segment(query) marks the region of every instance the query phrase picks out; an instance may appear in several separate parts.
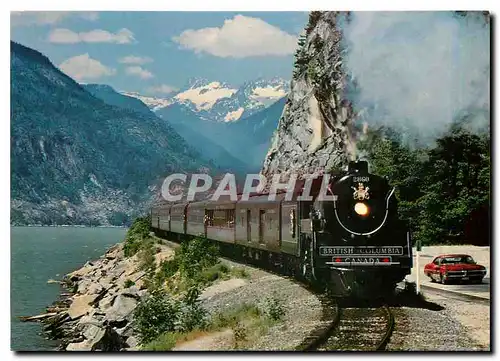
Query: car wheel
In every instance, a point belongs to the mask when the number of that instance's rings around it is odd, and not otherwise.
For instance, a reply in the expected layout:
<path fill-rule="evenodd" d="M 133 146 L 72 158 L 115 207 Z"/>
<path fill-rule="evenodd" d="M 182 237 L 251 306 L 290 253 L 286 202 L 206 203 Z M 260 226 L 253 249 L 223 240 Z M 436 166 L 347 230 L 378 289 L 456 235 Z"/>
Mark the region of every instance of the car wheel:
<path fill-rule="evenodd" d="M 440 283 L 442 284 L 446 284 L 447 282 L 443 276 L 443 274 L 440 274 Z"/>
<path fill-rule="evenodd" d="M 427 274 L 427 275 L 430 279 L 431 282 L 434 283 L 436 282 L 432 274 L 430 273 Z"/>

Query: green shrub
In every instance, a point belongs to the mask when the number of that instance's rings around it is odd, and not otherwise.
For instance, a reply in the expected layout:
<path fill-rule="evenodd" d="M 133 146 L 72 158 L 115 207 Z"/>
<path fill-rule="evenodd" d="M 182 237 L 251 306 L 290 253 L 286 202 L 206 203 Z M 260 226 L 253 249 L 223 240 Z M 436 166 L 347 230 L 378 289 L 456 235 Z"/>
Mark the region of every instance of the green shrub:
<path fill-rule="evenodd" d="M 131 287 L 135 285 L 135 282 L 131 281 L 133 280 L 128 279 L 126 281 L 125 279 L 124 286 L 126 288 L 127 288 Z"/>
<path fill-rule="evenodd" d="M 141 247 L 140 253 L 138 254 L 139 262 L 139 269 L 143 271 L 149 272 L 154 272 L 156 268 L 155 261 L 155 249 L 151 241 L 145 241 Z"/>
<path fill-rule="evenodd" d="M 125 239 L 124 249 L 124 253 L 126 257 L 130 257 L 137 253 L 141 248 L 144 241 L 150 238 L 149 234 L 150 230 L 150 217 L 140 217 L 136 219 L 128 230 Z"/>
<path fill-rule="evenodd" d="M 198 281 L 199 280 L 201 284 L 208 284 L 217 280 L 218 279 L 227 279 L 230 272 L 229 267 L 225 264 L 220 262 L 212 266 L 203 270 L 199 275 Z"/>
<path fill-rule="evenodd" d="M 205 239 L 200 238 L 196 238 L 182 243 L 180 249 L 176 250 L 175 256 L 179 258 L 179 269 L 183 277 L 191 279 L 194 279 L 198 273 L 200 273 L 203 269 L 208 268 L 214 265 L 218 262 L 219 252 L 217 246 Z"/>
<path fill-rule="evenodd" d="M 177 332 L 188 332 L 197 329 L 205 329 L 208 324 L 207 311 L 203 308 L 201 306 L 199 298 L 200 290 L 196 286 L 190 288 L 182 302 L 180 303 L 178 316 L 175 328 Z"/>
<path fill-rule="evenodd" d="M 134 313 L 133 328 L 138 335 L 141 343 L 147 343 L 157 338 L 162 334 L 167 332 L 174 331 L 178 310 L 178 304 L 170 298 L 163 292 L 156 290 L 147 298 L 138 305 Z"/>
<path fill-rule="evenodd" d="M 148 343 L 156 339 L 161 335 L 167 332 L 178 332 L 182 333 L 189 332 L 195 329 L 205 329 L 208 323 L 207 311 L 201 307 L 199 296 L 200 292 L 198 288 L 194 287 L 189 289 L 183 300 L 174 300 L 167 295 L 164 291 L 158 290 L 152 291 L 151 295 L 140 303 L 137 307 L 134 313 L 133 327 L 139 338 L 142 344 Z"/>
<path fill-rule="evenodd" d="M 250 276 L 246 269 L 241 267 L 236 267 L 232 268 L 230 273 L 235 277 L 237 278 L 241 278 L 246 279 L 244 278 L 249 278 Z"/>
<path fill-rule="evenodd" d="M 262 306 L 262 310 L 265 315 L 273 321 L 277 321 L 282 320 L 286 312 L 284 307 L 282 301 L 274 295 L 271 297 L 266 298 Z"/>
<path fill-rule="evenodd" d="M 215 330 L 229 327 L 233 329 L 237 325 L 242 321 L 249 318 L 259 318 L 262 314 L 261 310 L 255 305 L 244 303 L 229 310 L 222 312 L 217 313 L 211 317 L 211 324 L 210 328 Z"/>
<path fill-rule="evenodd" d="M 160 263 L 159 268 L 155 276 L 155 284 L 159 287 L 161 287 L 167 279 L 173 276 L 178 270 L 179 269 L 178 258 L 174 256 L 174 258 L 170 260 L 165 260 Z"/>

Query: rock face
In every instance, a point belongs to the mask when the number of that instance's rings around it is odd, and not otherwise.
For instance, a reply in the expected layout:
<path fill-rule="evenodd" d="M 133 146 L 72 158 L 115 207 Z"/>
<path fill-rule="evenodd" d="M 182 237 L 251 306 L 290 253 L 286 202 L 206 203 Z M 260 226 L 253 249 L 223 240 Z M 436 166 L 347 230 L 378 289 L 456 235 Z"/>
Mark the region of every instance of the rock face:
<path fill-rule="evenodd" d="M 342 35 L 338 24 L 342 21 L 348 21 L 348 13 L 320 12 L 311 12 L 305 38 L 299 40 L 299 48 L 296 54 L 294 78 L 291 83 L 291 89 L 270 148 L 266 156 L 261 173 L 268 178 L 277 173 L 286 174 L 296 173 L 300 175 L 307 173 L 319 173 L 343 166 L 352 152 L 351 145 L 351 122 L 354 117 L 352 108 L 345 95 L 346 78 L 342 68 L 341 45 Z"/>

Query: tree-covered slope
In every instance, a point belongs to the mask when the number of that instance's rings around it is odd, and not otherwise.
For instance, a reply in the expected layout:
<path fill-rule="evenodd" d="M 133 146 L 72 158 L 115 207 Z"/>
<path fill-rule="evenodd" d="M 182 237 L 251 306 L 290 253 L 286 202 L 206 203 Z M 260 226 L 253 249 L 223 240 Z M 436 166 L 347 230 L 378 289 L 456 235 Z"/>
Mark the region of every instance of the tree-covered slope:
<path fill-rule="evenodd" d="M 84 89 L 86 90 L 96 97 L 102 100 L 109 105 L 113 105 L 147 114 L 151 113 L 149 107 L 140 100 L 136 98 L 122 94 L 114 90 L 111 86 L 103 84 L 83 84 Z"/>

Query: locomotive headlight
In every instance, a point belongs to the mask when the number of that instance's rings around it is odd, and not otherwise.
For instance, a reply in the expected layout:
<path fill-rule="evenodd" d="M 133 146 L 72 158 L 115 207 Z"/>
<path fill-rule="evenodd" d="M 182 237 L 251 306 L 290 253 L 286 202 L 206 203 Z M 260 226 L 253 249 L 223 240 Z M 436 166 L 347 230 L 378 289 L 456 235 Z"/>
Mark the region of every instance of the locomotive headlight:
<path fill-rule="evenodd" d="M 366 216 L 369 214 L 369 210 L 368 206 L 365 203 L 359 202 L 355 204 L 354 209 L 357 214 L 361 216 Z"/>

